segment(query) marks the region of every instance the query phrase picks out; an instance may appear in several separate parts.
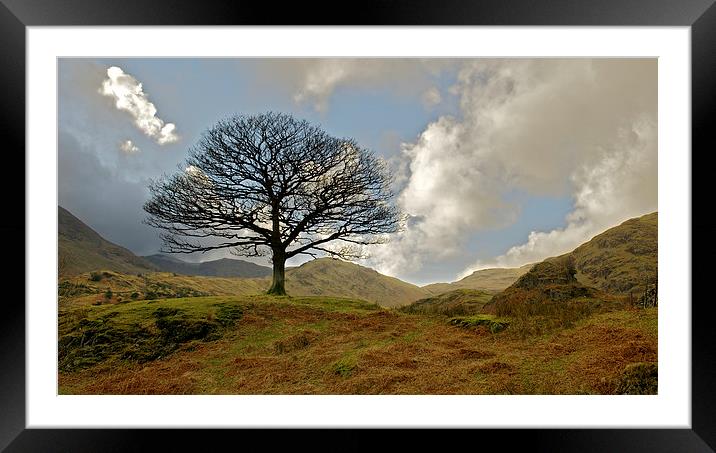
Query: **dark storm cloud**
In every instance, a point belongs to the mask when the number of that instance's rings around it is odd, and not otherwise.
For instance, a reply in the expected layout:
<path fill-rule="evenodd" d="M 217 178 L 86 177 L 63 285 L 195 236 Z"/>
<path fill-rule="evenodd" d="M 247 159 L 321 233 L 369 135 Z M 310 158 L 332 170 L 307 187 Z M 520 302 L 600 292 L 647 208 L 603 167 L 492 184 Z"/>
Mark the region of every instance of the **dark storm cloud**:
<path fill-rule="evenodd" d="M 90 146 L 80 144 L 77 138 L 65 131 L 60 131 L 58 138 L 58 203 L 97 231 L 108 240 L 128 248 L 138 254 L 147 254 L 155 252 L 161 246 L 156 231 L 142 223 L 145 214 L 141 207 L 148 196 L 147 184 L 148 180 L 144 178 L 134 181 L 127 180 L 116 169 L 102 163 L 98 157 L 99 152 Z"/>

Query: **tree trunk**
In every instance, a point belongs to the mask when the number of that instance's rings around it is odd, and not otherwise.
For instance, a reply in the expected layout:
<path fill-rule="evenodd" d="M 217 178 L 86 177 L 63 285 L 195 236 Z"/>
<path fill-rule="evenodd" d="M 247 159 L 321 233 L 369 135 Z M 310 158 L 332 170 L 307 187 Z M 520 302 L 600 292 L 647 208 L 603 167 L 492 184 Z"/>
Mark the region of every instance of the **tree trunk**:
<path fill-rule="evenodd" d="M 273 279 L 272 284 L 266 294 L 281 295 L 286 295 L 285 286 L 285 263 L 286 259 L 283 251 L 273 251 Z"/>

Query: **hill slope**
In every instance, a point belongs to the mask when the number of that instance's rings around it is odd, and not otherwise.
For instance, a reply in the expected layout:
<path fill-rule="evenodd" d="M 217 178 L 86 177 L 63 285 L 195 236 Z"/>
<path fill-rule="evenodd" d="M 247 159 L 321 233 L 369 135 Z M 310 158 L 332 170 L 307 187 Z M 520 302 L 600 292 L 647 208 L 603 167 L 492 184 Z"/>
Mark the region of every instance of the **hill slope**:
<path fill-rule="evenodd" d="M 251 278 L 271 275 L 271 268 L 242 260 L 226 258 L 198 263 L 192 263 L 184 261 L 175 257 L 161 254 L 142 257 L 150 262 L 160 270 L 164 272 L 171 272 L 183 275 L 194 276 L 240 277 Z"/>
<path fill-rule="evenodd" d="M 60 293 L 63 304 L 80 305 L 115 303 L 118 296 L 127 301 L 134 294 L 137 299 L 197 296 L 244 295 L 263 294 L 271 285 L 271 277 L 255 278 L 235 278 L 207 276 L 184 276 L 158 272 L 144 273 L 141 277 L 124 273 L 105 272 L 94 277 L 88 273 L 60 279 Z M 286 270 L 286 292 L 293 297 L 314 296 L 341 297 L 364 300 L 386 307 L 403 306 L 429 295 L 419 287 L 349 262 L 327 258 L 321 258 Z M 113 296 L 106 300 L 104 296 L 108 289 Z"/>
<path fill-rule="evenodd" d="M 415 315 L 393 310 L 383 310 L 361 301 L 321 297 L 224 296 L 130 302 L 117 305 L 60 309 L 58 327 L 58 394 L 320 394 L 571 394 L 656 393 L 656 380 L 636 392 L 620 388 L 626 370 L 645 365 L 657 366 L 657 312 L 656 308 L 605 313 L 577 322 L 573 327 L 522 340 L 511 333 L 512 327 L 495 334 L 453 326 L 440 317 Z"/>
<path fill-rule="evenodd" d="M 469 315 L 480 313 L 484 306 L 489 302 L 493 295 L 487 292 L 481 290 L 465 289 L 458 289 L 449 292 L 419 300 L 401 308 L 401 311 L 408 313 L 439 314 L 448 316 Z"/>
<path fill-rule="evenodd" d="M 580 246 L 571 253 L 575 260 L 576 278 L 582 283 L 613 294 L 627 294 L 633 291 L 636 294 L 643 292 L 646 286 L 656 282 L 658 262 L 658 213 L 654 212 L 637 218 L 631 219 L 596 236 L 591 240 Z"/>
<path fill-rule="evenodd" d="M 557 257 L 549 258 L 535 265 L 512 285 L 497 295 L 484 308 L 485 312 L 508 316 L 521 315 L 540 315 L 555 311 L 563 311 L 570 304 L 575 304 L 576 310 L 595 309 L 616 304 L 618 299 L 613 296 L 621 296 L 630 291 L 641 292 L 648 286 L 656 283 L 657 269 L 657 212 L 629 220 L 598 235 L 569 253 Z"/>
<path fill-rule="evenodd" d="M 286 290 L 289 295 L 302 296 L 323 296 L 356 298 L 376 303 L 385 307 L 393 307 L 405 305 L 429 295 L 426 291 L 419 287 L 392 277 L 386 276 L 372 269 L 348 262 L 330 258 L 320 258 L 308 262 L 298 267 L 287 270 L 286 275 Z"/>
<path fill-rule="evenodd" d="M 261 294 L 269 285 L 262 279 L 254 279 L 176 275 L 171 273 L 157 272 L 146 272 L 139 275 L 104 271 L 100 272 L 84 273 L 60 278 L 58 289 L 60 307 L 114 304 L 134 300 L 149 300 L 184 297 L 246 295 Z"/>
<path fill-rule="evenodd" d="M 531 268 L 533 264 L 529 264 L 516 268 L 495 268 L 479 270 L 460 280 L 452 283 L 435 283 L 421 287 L 433 295 L 437 295 L 458 289 L 468 289 L 492 292 L 496 292 L 504 290 L 516 281 L 521 276 L 527 272 Z"/>
<path fill-rule="evenodd" d="M 106 240 L 64 208 L 58 206 L 58 247 L 60 271 L 60 275 L 74 275 L 94 270 L 108 270 L 126 273 L 148 272 L 156 269 L 151 263 L 135 255 L 130 251 Z"/>

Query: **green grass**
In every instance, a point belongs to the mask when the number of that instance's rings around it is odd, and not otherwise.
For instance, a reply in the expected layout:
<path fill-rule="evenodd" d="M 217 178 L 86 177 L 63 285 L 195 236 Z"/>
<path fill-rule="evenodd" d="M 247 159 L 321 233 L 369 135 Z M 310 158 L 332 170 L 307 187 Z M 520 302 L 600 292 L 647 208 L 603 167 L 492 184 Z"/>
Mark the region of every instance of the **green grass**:
<path fill-rule="evenodd" d="M 573 326 L 545 332 L 522 339 L 512 334 L 514 319 L 482 314 L 452 318 L 456 326 L 449 324 L 444 316 L 411 314 L 378 308 L 368 302 L 328 297 L 217 296 L 131 302 L 60 310 L 60 393 L 65 394 L 441 394 L 513 394 L 616 393 L 621 381 L 630 386 L 624 392 L 653 392 L 649 372 L 626 376 L 624 368 L 633 363 L 655 363 L 657 309 L 627 310 L 593 314 L 575 322 Z M 507 331 L 494 335 L 485 332 L 496 332 L 508 325 Z"/>
<path fill-rule="evenodd" d="M 164 357 L 190 343 L 197 341 L 210 341 L 219 338 L 224 330 L 239 320 L 243 312 L 242 306 L 220 298 L 204 300 L 189 299 L 131 302 L 124 304 L 61 311 L 59 321 L 59 366 L 61 370 L 81 369 L 109 360 L 122 360 L 142 363 Z"/>
<path fill-rule="evenodd" d="M 357 359 L 355 354 L 347 354 L 347 355 L 332 363 L 331 365 L 331 369 L 333 373 L 342 377 L 348 377 L 353 373 L 357 366 Z"/>
<path fill-rule="evenodd" d="M 256 306 L 270 305 L 277 309 L 299 306 L 323 312 L 344 313 L 370 313 L 380 309 L 376 304 L 340 298 L 310 298 L 272 297 L 261 296 L 232 297 L 220 296 L 134 301 L 118 304 L 73 308 L 60 311 L 59 324 L 59 366 L 61 370 L 69 371 L 86 368 L 109 360 L 143 363 L 165 357 L 180 349 L 190 347 L 193 343 L 217 340 L 239 321 L 244 311 Z M 237 351 L 266 347 L 286 333 L 286 328 L 280 328 L 277 322 L 273 325 L 246 329 L 231 347 Z M 326 321 L 311 324 L 319 330 L 326 329 Z M 292 347 L 278 346 L 280 350 Z"/>
<path fill-rule="evenodd" d="M 191 298 L 211 296 L 245 296 L 254 295 L 260 298 L 270 286 L 270 278 L 236 278 L 187 276 L 161 272 L 148 272 L 136 274 L 126 274 L 109 271 L 100 271 L 61 278 L 58 287 L 61 307 L 98 304 L 99 305 L 113 304 L 118 297 L 133 300 Z M 299 268 L 287 270 L 287 299 L 294 303 L 310 303 L 311 298 L 329 299 L 335 302 L 336 310 L 341 310 L 341 300 L 348 301 L 366 300 L 364 307 L 369 310 L 371 306 L 401 306 L 426 296 L 426 292 L 416 286 L 379 274 L 372 270 L 349 263 L 320 259 L 305 264 Z M 115 298 L 107 299 L 103 295 L 110 290 Z M 99 279 L 93 279 L 92 275 L 98 275 Z"/>
<path fill-rule="evenodd" d="M 250 300 L 259 303 L 276 303 L 285 306 L 298 305 L 298 306 L 314 308 L 323 311 L 343 313 L 362 313 L 376 311 L 382 308 L 376 303 L 366 301 L 340 297 L 304 297 L 257 295 L 247 297 L 246 300 Z"/>

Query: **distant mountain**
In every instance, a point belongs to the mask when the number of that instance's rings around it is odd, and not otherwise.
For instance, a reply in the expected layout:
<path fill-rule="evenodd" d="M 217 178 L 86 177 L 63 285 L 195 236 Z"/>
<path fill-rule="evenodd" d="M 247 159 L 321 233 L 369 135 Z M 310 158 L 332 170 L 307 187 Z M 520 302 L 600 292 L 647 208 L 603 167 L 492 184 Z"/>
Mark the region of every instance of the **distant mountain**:
<path fill-rule="evenodd" d="M 63 207 L 58 206 L 58 248 L 59 270 L 61 276 L 76 275 L 85 272 L 99 270 L 107 270 L 125 273 L 132 273 L 149 272 L 157 269 L 151 263 L 135 255 L 130 251 L 106 240 Z"/>
<path fill-rule="evenodd" d="M 289 295 L 300 296 L 319 295 L 323 296 L 346 297 L 361 299 L 376 303 L 382 306 L 391 307 L 403 306 L 429 295 L 426 291 L 415 285 L 381 274 L 374 270 L 349 262 L 331 258 L 320 258 L 308 262 L 296 268 L 286 269 L 286 290 Z"/>
<path fill-rule="evenodd" d="M 529 264 L 516 268 L 494 268 L 479 270 L 460 280 L 452 283 L 439 283 L 431 284 L 421 287 L 433 295 L 437 295 L 458 289 L 469 289 L 493 292 L 498 292 L 503 290 L 511 285 L 531 268 L 533 264 Z"/>
<path fill-rule="evenodd" d="M 142 257 L 150 262 L 161 271 L 193 276 L 239 277 L 248 278 L 264 277 L 272 274 L 272 268 L 241 260 L 226 258 L 198 263 L 193 263 L 187 262 L 173 256 L 160 254 Z"/>

